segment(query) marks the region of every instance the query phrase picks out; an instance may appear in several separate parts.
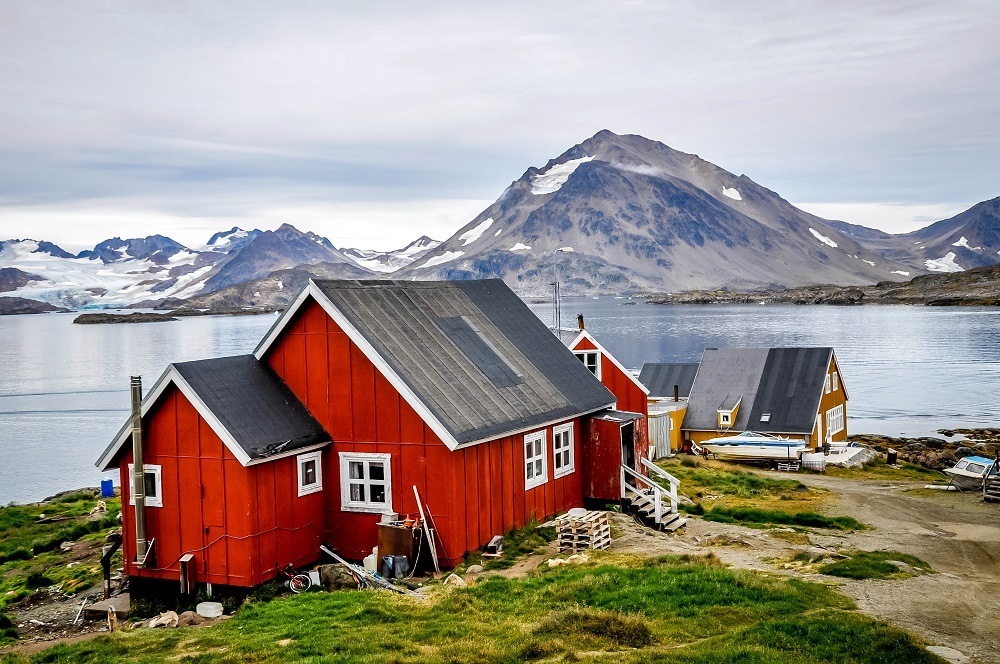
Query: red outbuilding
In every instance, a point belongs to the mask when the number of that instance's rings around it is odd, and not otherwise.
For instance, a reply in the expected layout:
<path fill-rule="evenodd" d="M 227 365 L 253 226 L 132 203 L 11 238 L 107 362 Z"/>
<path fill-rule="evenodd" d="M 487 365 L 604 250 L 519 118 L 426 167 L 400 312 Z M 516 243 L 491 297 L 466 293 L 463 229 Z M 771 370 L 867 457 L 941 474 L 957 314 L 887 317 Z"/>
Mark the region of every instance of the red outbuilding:
<path fill-rule="evenodd" d="M 588 503 L 622 500 L 625 474 L 646 472 L 645 397 L 634 396 L 636 383 L 587 333 L 580 335 L 579 348 L 601 352 L 601 376 L 597 376 L 500 280 L 450 282 L 311 281 L 273 326 L 252 355 L 172 364 L 137 408 L 139 427 L 127 424 L 97 462 L 101 469 L 118 468 L 125 498 L 132 496 L 133 448 L 142 452 L 143 506 L 123 509 L 126 574 L 131 577 L 250 587 L 273 578 L 288 565 L 300 567 L 317 561 L 324 542 L 348 559 L 361 560 L 378 542 L 377 525 L 385 514 L 418 515 L 417 495 L 433 516 L 442 566 L 455 566 L 466 552 L 481 548 L 495 535 Z"/>

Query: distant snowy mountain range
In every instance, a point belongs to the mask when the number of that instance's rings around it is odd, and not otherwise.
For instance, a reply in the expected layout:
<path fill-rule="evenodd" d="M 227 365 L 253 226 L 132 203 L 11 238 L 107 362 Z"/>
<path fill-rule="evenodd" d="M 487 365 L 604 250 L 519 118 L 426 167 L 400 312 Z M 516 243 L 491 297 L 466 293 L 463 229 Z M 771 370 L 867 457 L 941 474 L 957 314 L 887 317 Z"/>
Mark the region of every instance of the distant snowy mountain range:
<path fill-rule="evenodd" d="M 704 289 L 740 290 L 819 284 L 858 285 L 907 280 L 921 273 L 960 271 L 1000 261 L 1000 198 L 983 202 L 956 216 L 903 236 L 810 215 L 744 175 L 735 175 L 697 157 L 640 136 L 617 135 L 605 129 L 539 168 L 530 167 L 479 215 L 442 243 L 424 236 L 393 252 L 338 248 L 326 238 L 285 225 L 273 231 L 232 229 L 214 234 L 204 247 L 186 247 L 163 235 L 134 239 L 111 238 L 76 256 L 47 241 L 9 240 L 0 242 L 0 293 L 72 308 L 136 306 L 174 307 L 183 302 L 200 307 L 283 306 L 308 277 L 432 279 L 502 278 L 523 295 L 545 295 L 557 279 L 566 294 L 665 292 Z"/>
<path fill-rule="evenodd" d="M 37 300 L 73 309 L 133 306 L 153 306 L 164 300 L 177 301 L 261 278 L 280 270 L 319 264 L 343 264 L 353 279 L 401 268 L 438 244 L 433 239 L 422 237 L 397 251 L 379 252 L 337 248 L 326 238 L 286 224 L 273 231 L 232 229 L 214 234 L 205 246 L 187 247 L 163 235 L 131 239 L 111 238 L 75 255 L 50 242 L 30 239 L 0 240 L 0 294 Z"/>

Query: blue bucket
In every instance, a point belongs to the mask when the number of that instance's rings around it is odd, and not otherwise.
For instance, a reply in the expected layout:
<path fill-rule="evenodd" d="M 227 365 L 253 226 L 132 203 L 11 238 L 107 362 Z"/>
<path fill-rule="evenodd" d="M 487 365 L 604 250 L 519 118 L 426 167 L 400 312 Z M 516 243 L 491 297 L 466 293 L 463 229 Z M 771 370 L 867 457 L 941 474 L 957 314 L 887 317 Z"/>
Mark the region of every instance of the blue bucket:
<path fill-rule="evenodd" d="M 101 481 L 101 498 L 109 498 L 114 496 L 114 491 L 113 480 L 107 479 Z"/>

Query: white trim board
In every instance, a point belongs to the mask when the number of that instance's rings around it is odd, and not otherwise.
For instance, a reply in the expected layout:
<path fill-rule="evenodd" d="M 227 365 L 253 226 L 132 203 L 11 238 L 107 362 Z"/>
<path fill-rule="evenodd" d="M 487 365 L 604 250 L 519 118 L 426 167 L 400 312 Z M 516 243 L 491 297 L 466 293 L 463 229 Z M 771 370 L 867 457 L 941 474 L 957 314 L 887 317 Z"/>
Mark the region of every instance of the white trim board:
<path fill-rule="evenodd" d="M 587 349 L 576 349 L 577 344 L 583 339 L 589 340 L 601 354 L 605 356 L 641 390 L 647 397 L 651 391 L 643 384 L 628 370 L 605 348 L 586 330 L 580 330 L 580 334 L 574 339 L 568 347 L 572 352 L 582 352 Z"/>
<path fill-rule="evenodd" d="M 279 454 L 258 459 L 251 459 L 231 434 L 184 379 L 171 363 L 143 399 L 140 411 L 141 416 L 145 417 L 149 411 L 169 385 L 174 384 L 219 437 L 229 450 L 244 467 L 281 458 L 319 448 L 329 443 L 329 441 Z M 121 429 L 110 447 L 104 452 L 95 465 L 102 471 L 109 470 L 125 443 L 131 439 L 131 422 Z"/>
<path fill-rule="evenodd" d="M 330 301 L 314 281 L 310 280 L 308 284 L 294 301 L 285 311 L 255 350 L 253 355 L 261 360 L 304 303 L 311 297 L 316 301 L 366 357 L 397 391 L 448 448 L 453 451 L 459 447 L 459 443 L 444 425 L 375 349 L 372 345 L 348 319 L 334 303 Z"/>

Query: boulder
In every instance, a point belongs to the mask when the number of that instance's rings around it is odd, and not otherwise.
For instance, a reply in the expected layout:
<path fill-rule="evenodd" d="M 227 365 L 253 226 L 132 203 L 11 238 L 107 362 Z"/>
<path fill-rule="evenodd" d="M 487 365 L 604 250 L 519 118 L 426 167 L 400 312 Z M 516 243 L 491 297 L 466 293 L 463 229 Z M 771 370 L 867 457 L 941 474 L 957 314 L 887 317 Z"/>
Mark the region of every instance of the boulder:
<path fill-rule="evenodd" d="M 962 446 L 954 449 L 954 455 L 958 458 L 962 458 L 975 455 L 975 450 L 972 449 L 966 446 Z"/>
<path fill-rule="evenodd" d="M 167 611 L 150 620 L 149 625 L 150 628 L 156 628 L 160 627 L 171 628 L 177 628 L 179 621 L 179 617 L 177 613 L 173 611 Z"/>
<path fill-rule="evenodd" d="M 202 624 L 206 619 L 194 611 L 185 611 L 178 616 L 178 626 L 183 627 Z"/>
<path fill-rule="evenodd" d="M 455 574 L 451 574 L 443 580 L 444 585 L 451 585 L 459 587 L 465 587 L 469 584 L 461 577 Z"/>
<path fill-rule="evenodd" d="M 473 564 L 468 567 L 466 571 L 467 575 L 477 576 L 481 574 L 485 571 L 483 565 Z"/>
<path fill-rule="evenodd" d="M 351 570 L 341 564 L 332 564 L 328 565 L 321 565 L 318 569 L 320 576 L 321 585 L 328 591 L 332 591 L 346 589 L 358 589 L 358 583 Z"/>

